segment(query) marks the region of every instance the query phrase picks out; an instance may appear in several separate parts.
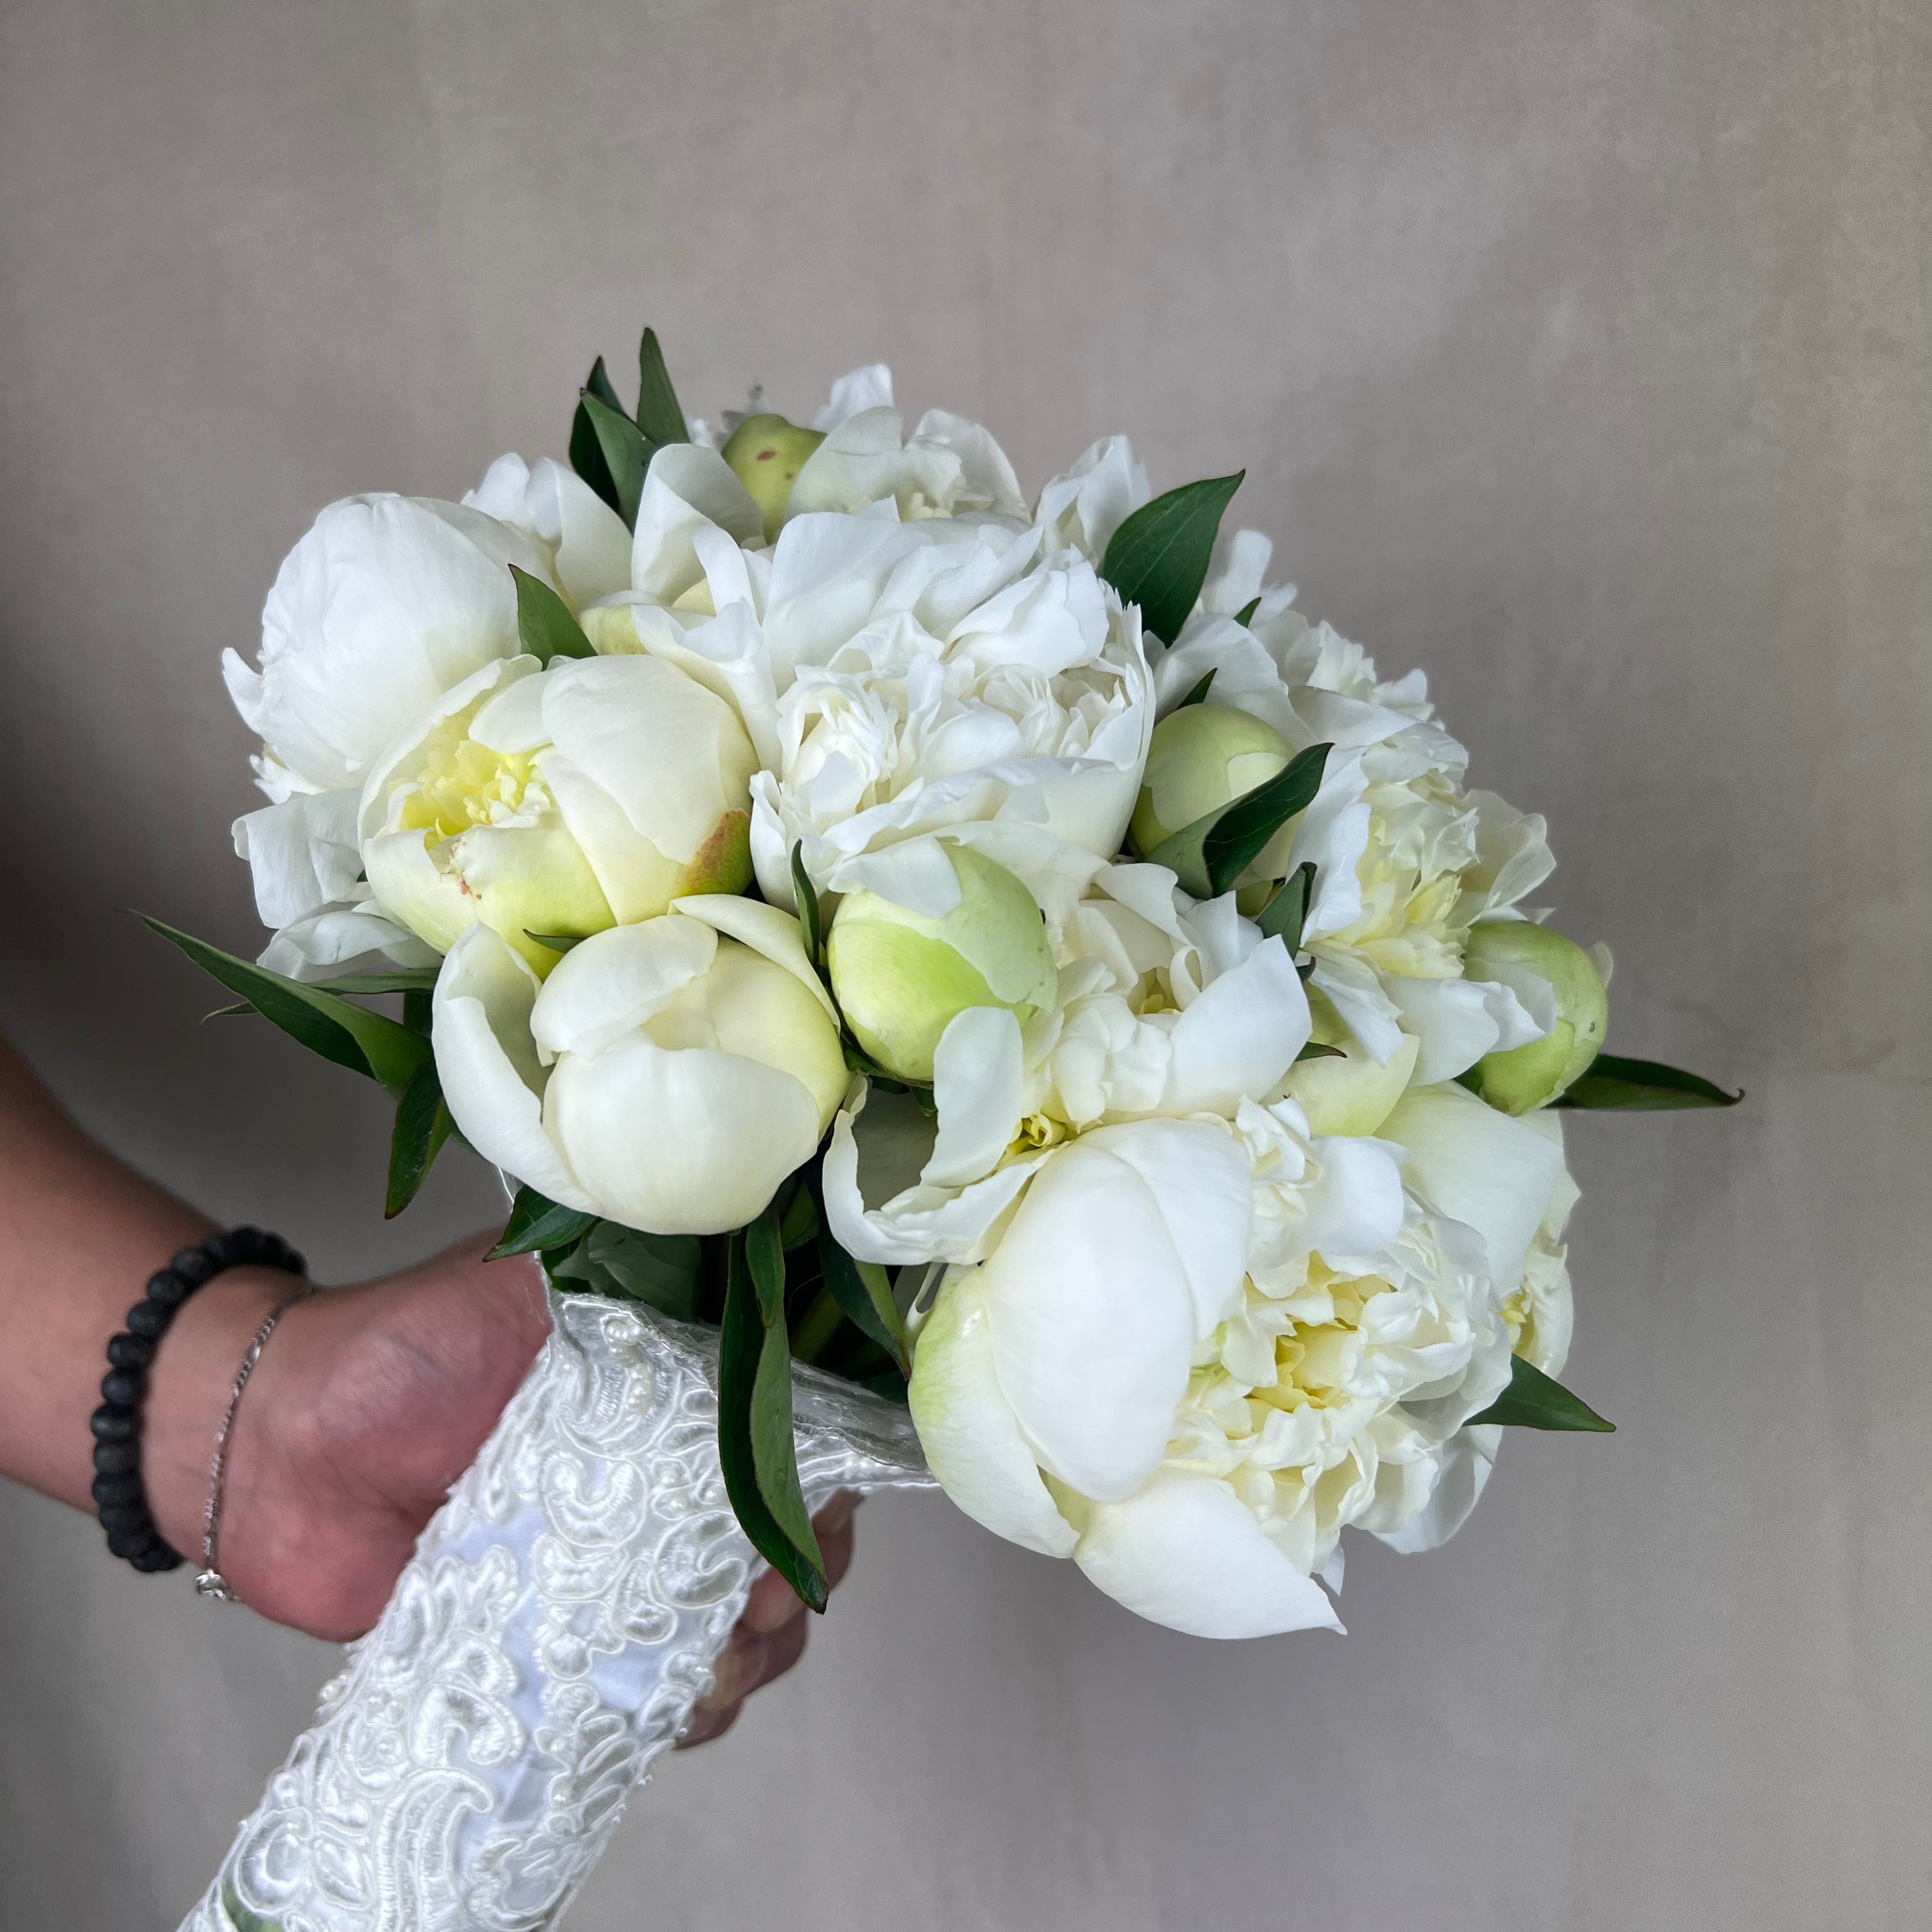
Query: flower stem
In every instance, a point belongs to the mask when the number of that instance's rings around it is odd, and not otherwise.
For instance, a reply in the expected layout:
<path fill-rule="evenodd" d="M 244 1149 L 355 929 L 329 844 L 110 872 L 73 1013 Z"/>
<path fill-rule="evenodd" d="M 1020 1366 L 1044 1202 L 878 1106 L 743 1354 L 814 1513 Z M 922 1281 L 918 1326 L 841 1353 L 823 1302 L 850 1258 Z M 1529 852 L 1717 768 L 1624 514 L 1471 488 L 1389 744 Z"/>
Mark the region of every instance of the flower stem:
<path fill-rule="evenodd" d="M 813 1364 L 832 1337 L 843 1317 L 843 1311 L 829 1288 L 822 1288 L 799 1323 L 791 1341 L 791 1352 L 794 1360 Z"/>

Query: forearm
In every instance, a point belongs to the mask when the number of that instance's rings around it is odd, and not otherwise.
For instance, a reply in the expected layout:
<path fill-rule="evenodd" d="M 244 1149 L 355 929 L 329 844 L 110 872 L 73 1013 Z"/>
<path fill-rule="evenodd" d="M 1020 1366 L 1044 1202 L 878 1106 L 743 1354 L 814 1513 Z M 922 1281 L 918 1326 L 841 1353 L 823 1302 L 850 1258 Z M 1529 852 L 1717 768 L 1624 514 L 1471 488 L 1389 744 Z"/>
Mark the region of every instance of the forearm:
<path fill-rule="evenodd" d="M 208 1218 L 123 1166 L 88 1140 L 58 1107 L 13 1048 L 0 1040 L 0 1473 L 68 1503 L 91 1508 L 92 1447 L 88 1418 L 99 1401 L 106 1346 L 148 1280 L 178 1249 L 198 1242 L 212 1230 Z M 192 1530 L 196 1486 L 206 1475 L 213 1424 L 209 1413 L 264 1306 L 288 1279 L 253 1269 L 222 1276 L 186 1304 L 164 1342 L 152 1374 L 144 1428 L 144 1462 L 152 1508 L 171 1542 Z"/>

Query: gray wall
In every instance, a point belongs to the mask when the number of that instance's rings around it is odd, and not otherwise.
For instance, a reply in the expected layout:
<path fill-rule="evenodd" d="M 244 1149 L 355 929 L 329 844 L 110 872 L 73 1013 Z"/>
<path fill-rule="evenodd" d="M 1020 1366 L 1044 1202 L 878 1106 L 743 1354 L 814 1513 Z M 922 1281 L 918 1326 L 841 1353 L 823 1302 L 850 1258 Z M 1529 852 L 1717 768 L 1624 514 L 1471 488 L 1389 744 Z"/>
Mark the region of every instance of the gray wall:
<path fill-rule="evenodd" d="M 254 928 L 226 824 L 251 798 L 216 654 L 250 641 L 276 562 L 322 502 L 365 488 L 455 494 L 502 448 L 558 452 L 584 368 L 654 320 L 692 406 L 732 402 L 752 377 L 803 408 L 852 362 L 890 359 L 904 398 L 983 417 L 1034 484 L 1099 432 L 1130 428 L 1162 484 L 1248 464 L 1241 514 L 1274 530 L 1310 609 L 1431 678 L 1483 781 L 1552 820 L 1562 923 L 1618 952 L 1615 1042 L 1742 1081 L 1750 1104 L 1733 1116 L 1582 1124 L 1575 1384 L 1622 1424 L 1613 1439 L 1519 1439 L 1471 1527 L 1432 1557 L 1354 1549 L 1344 1607 L 1352 1633 L 1216 1648 L 1134 1622 L 1072 1571 L 992 1541 L 934 1498 L 868 1508 L 856 1568 L 797 1674 L 647 1793 L 573 1922 L 580 1928 L 1158 1928 L 1256 1923 L 1343 1931 L 1921 1925 L 1932 1866 L 1928 1466 L 1929 583 L 1928 12 L 1905 1 L 1250 0 L 502 4 L 13 3 L 0 13 L 0 632 L 4 646 L 5 1023 L 94 1131 L 220 1214 L 285 1227 L 335 1280 L 417 1256 L 489 1212 L 489 1186 L 454 1160 L 404 1224 L 380 1220 L 382 1120 L 373 1096 L 271 1036 L 194 1025 L 212 992 L 116 910 L 137 904 L 242 948 Z M 110 1564 L 87 1522 L 14 1492 L 0 1511 L 0 1924 L 171 1926 L 303 1718 L 330 1652 Z"/>

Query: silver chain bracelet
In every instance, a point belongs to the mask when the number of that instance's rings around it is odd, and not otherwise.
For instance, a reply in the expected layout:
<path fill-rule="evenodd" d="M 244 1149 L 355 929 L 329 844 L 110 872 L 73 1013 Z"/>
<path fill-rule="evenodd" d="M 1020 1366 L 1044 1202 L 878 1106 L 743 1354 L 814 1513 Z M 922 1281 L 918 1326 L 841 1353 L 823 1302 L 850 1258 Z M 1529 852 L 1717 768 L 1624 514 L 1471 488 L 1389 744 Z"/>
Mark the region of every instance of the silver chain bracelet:
<path fill-rule="evenodd" d="M 201 1570 L 194 1580 L 196 1594 L 211 1600 L 228 1603 L 240 1600 L 219 1570 L 218 1562 L 219 1531 L 230 1440 L 242 1394 L 274 1329 L 286 1311 L 315 1292 L 312 1285 L 306 1283 L 272 1310 L 259 1327 L 238 1369 L 216 1438 L 204 1518 Z"/>

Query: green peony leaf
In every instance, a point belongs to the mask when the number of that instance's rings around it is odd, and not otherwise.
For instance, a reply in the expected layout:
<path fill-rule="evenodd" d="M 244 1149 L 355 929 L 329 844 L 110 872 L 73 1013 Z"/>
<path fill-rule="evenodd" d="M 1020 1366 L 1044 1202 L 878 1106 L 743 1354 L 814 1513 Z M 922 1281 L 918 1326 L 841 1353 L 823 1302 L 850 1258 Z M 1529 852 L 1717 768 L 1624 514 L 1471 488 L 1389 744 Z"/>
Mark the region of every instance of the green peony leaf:
<path fill-rule="evenodd" d="M 1204 582 L 1222 513 L 1244 478 L 1244 472 L 1186 484 L 1154 500 L 1123 520 L 1108 543 L 1100 574 L 1126 602 L 1140 606 L 1144 628 L 1171 646 L 1192 612 Z"/>
<path fill-rule="evenodd" d="M 597 1222 L 598 1216 L 560 1205 L 528 1186 L 519 1186 L 503 1233 L 485 1258 L 494 1259 L 569 1246 L 589 1232 Z"/>
<path fill-rule="evenodd" d="M 146 915 L 140 915 L 150 929 L 175 946 L 260 1014 L 312 1051 L 347 1069 L 373 1077 L 398 1102 L 430 1054 L 429 1041 L 392 1018 L 356 1005 L 340 994 L 286 977 L 230 955 Z"/>
<path fill-rule="evenodd" d="M 1180 701 L 1175 710 L 1183 709 L 1203 703 L 1207 698 L 1216 674 L 1214 670 L 1211 669 L 1196 683 Z"/>
<path fill-rule="evenodd" d="M 587 392 L 610 409 L 620 414 L 623 413 L 623 406 L 609 377 L 603 358 L 600 355 L 595 361 L 584 387 Z"/>
<path fill-rule="evenodd" d="M 844 1313 L 863 1333 L 885 1350 L 903 1376 L 910 1372 L 902 1324 L 885 1268 L 875 1263 L 858 1261 L 847 1252 L 821 1222 L 818 1245 L 824 1280 Z"/>
<path fill-rule="evenodd" d="M 1301 938 L 1313 892 L 1316 868 L 1313 861 L 1304 861 L 1294 871 L 1264 908 L 1257 922 L 1264 937 L 1282 937 L 1291 957 L 1300 950 Z"/>
<path fill-rule="evenodd" d="M 346 996 L 370 997 L 376 995 L 433 991 L 440 971 L 439 966 L 394 969 L 303 982 L 315 989 Z"/>
<path fill-rule="evenodd" d="M 686 420 L 672 386 L 655 330 L 647 327 L 643 332 L 640 346 L 640 388 L 635 421 L 647 442 L 655 448 L 689 441 Z"/>
<path fill-rule="evenodd" d="M 1547 1430 L 1615 1432 L 1616 1426 L 1595 1413 L 1573 1394 L 1520 1356 L 1513 1356 L 1510 1384 L 1490 1408 L 1470 1420 L 1471 1426 L 1482 1424 L 1523 1426 Z"/>
<path fill-rule="evenodd" d="M 586 658 L 594 655 L 592 646 L 564 601 L 554 590 L 514 565 L 508 566 L 515 581 L 520 640 L 524 651 L 545 665 L 557 657 Z"/>
<path fill-rule="evenodd" d="M 1234 621 L 1244 628 L 1250 627 L 1252 618 L 1258 610 L 1261 598 L 1258 595 L 1250 601 L 1235 616 Z"/>
<path fill-rule="evenodd" d="M 775 1216 L 769 1210 L 757 1222 L 730 1237 L 726 1298 L 721 1338 L 718 1436 L 720 1459 L 728 1498 L 747 1536 L 811 1609 L 823 1611 L 828 1595 L 823 1561 L 799 1484 L 792 1407 L 790 1352 L 784 1320 L 782 1251 Z"/>
<path fill-rule="evenodd" d="M 609 500 L 628 526 L 634 527 L 642 488 L 652 449 L 632 419 L 587 392 L 579 407 L 586 414 L 614 496 Z M 584 478 L 595 489 L 598 485 L 590 476 Z M 573 467 L 575 464 L 575 436 L 573 434 Z"/>
<path fill-rule="evenodd" d="M 554 1279 L 586 1292 L 646 1304 L 674 1319 L 693 1322 L 699 1318 L 702 1283 L 702 1244 L 697 1237 L 652 1235 L 607 1220 L 597 1221 L 563 1258 L 549 1268 Z"/>
<path fill-rule="evenodd" d="M 1330 746 L 1324 742 L 1304 750 L 1272 778 L 1172 834 L 1146 856 L 1148 861 L 1174 870 L 1183 889 L 1198 900 L 1215 898 L 1228 890 L 1285 822 L 1307 807 L 1318 790 Z"/>
<path fill-rule="evenodd" d="M 1700 1076 L 1660 1063 L 1600 1054 L 1552 1105 L 1556 1107 L 1604 1111 L 1662 1111 L 1733 1106 L 1745 1098 L 1743 1091 L 1732 1094 Z"/>
<path fill-rule="evenodd" d="M 385 1218 L 394 1218 L 412 1202 L 440 1149 L 453 1130 L 453 1121 L 445 1102 L 434 1060 L 424 1062 L 398 1102 L 392 1135 Z"/>
<path fill-rule="evenodd" d="M 802 841 L 794 843 L 790 857 L 790 870 L 806 954 L 814 967 L 823 976 L 824 971 L 824 927 L 817 892 L 802 860 Z"/>
<path fill-rule="evenodd" d="M 601 442 L 585 399 L 592 397 L 621 416 L 622 409 L 608 376 L 602 356 L 595 362 L 574 414 L 568 446 L 568 458 L 574 471 L 614 510 L 622 514 L 619 493 L 602 452 Z"/>

